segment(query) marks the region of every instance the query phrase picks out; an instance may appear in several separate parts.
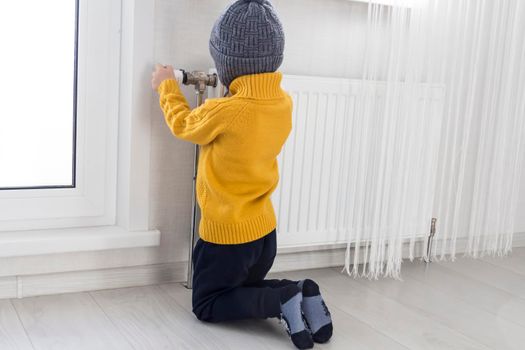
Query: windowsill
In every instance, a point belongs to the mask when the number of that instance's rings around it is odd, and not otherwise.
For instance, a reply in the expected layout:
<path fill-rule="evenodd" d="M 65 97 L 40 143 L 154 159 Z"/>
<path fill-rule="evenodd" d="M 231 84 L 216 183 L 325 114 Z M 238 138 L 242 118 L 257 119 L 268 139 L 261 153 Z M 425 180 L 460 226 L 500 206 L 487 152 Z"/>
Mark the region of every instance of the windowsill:
<path fill-rule="evenodd" d="M 129 231 L 121 227 L 115 226 L 102 226 L 95 227 L 21 231 L 16 231 L 0 233 L 0 257 L 6 257 L 25 256 L 71 252 L 92 251 L 126 248 L 145 247 L 151 247 L 160 245 L 160 233 L 158 230 L 142 231 Z"/>

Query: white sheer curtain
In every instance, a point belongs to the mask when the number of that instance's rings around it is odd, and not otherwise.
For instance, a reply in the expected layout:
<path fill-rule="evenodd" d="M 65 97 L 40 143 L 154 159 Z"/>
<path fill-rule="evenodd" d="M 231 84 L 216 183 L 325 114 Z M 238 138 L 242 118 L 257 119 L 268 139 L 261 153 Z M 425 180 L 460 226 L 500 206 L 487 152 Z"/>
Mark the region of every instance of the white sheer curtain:
<path fill-rule="evenodd" d="M 368 3 L 367 49 L 364 53 L 363 89 L 356 101 L 357 114 L 352 121 L 349 158 L 353 167 L 347 177 L 352 198 L 347 211 L 349 226 L 345 270 L 350 274 L 376 278 L 381 275 L 399 277 L 403 252 L 406 248 L 412 260 L 419 242 L 424 242 L 421 253 L 428 259 L 426 244 L 432 218 L 437 218 L 437 229 L 430 257 L 439 258 L 453 257 L 460 241 L 467 255 L 506 254 L 511 248 L 520 180 L 523 170 L 525 125 L 525 2 L 521 0 L 395 0 Z"/>

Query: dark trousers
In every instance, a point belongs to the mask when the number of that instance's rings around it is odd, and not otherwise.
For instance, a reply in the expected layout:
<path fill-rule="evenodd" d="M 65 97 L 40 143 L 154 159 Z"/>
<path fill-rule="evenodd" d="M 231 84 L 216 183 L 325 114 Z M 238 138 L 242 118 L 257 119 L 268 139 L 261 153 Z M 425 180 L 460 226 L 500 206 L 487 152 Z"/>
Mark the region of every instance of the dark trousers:
<path fill-rule="evenodd" d="M 266 318 L 280 316 L 280 297 L 279 288 L 297 281 L 270 279 L 264 279 L 272 265 L 276 254 L 276 229 L 258 240 L 242 244 L 224 245 L 211 243 L 199 239 L 194 248 L 193 261 L 194 268 L 192 297 L 193 311 L 199 320 L 210 322 L 218 322 L 252 318 Z"/>

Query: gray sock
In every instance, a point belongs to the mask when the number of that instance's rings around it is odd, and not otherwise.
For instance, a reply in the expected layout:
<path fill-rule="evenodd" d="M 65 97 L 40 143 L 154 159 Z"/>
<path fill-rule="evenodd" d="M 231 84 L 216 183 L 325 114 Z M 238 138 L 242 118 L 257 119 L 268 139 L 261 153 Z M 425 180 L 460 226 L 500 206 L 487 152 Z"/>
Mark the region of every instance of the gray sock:
<path fill-rule="evenodd" d="M 294 334 L 304 330 L 305 328 L 304 322 L 302 319 L 300 311 L 299 312 L 296 310 L 301 310 L 301 302 L 302 298 L 301 293 L 298 293 L 281 306 L 281 310 L 284 317 L 286 317 L 290 331 L 291 334 Z"/>
<path fill-rule="evenodd" d="M 307 329 L 302 316 L 301 306 L 302 298 L 302 294 L 298 286 L 293 284 L 280 289 L 281 305 L 281 318 L 286 324 L 287 330 L 295 346 L 300 349 L 309 349 L 313 347 L 313 340 L 311 334 Z"/>
<path fill-rule="evenodd" d="M 313 281 L 309 279 L 299 281 L 298 285 L 301 289 L 303 294 L 302 309 L 304 316 L 312 334 L 314 341 L 321 343 L 327 342 L 332 335 L 333 327 L 330 313 L 320 293 L 318 285 Z"/>

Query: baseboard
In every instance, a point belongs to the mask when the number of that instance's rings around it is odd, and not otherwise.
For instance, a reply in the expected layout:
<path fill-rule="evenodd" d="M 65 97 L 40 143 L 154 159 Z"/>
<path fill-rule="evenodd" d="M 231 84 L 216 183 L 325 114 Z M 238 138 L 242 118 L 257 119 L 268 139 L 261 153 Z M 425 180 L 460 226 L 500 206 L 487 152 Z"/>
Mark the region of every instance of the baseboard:
<path fill-rule="evenodd" d="M 17 277 L 12 276 L 14 277 L 4 277 L 0 278 L 0 299 L 11 298 L 16 297 L 17 295 Z"/>
<path fill-rule="evenodd" d="M 160 245 L 160 233 L 158 230 L 144 231 L 130 231 L 118 226 L 101 226 L 99 227 L 89 227 L 56 229 L 36 230 L 5 232 L 0 232 L 0 258 L 27 256 L 33 256 L 47 254 L 68 253 L 107 250 L 140 247 L 155 247 Z"/>
<path fill-rule="evenodd" d="M 515 233 L 513 239 L 513 247 L 525 247 L 525 232 L 521 232 L 519 233 Z"/>
<path fill-rule="evenodd" d="M 18 298 L 42 295 L 57 294 L 149 285 L 153 284 L 185 281 L 187 264 L 184 260 L 180 262 L 103 269 L 44 274 L 28 275 L 0 278 L 0 298 Z M 346 250 L 346 244 L 336 244 L 329 247 L 325 245 L 321 246 L 316 250 L 313 246 L 303 247 L 303 251 L 298 250 L 299 248 L 287 247 L 279 250 L 273 266 L 271 272 L 281 272 L 297 270 L 343 266 Z M 519 233 L 514 236 L 513 247 L 525 247 L 525 233 Z M 420 239 L 416 242 L 415 257 L 421 257 L 424 249 L 424 240 Z M 465 253 L 466 239 L 458 239 L 456 249 L 457 254 Z M 408 243 L 403 246 L 403 257 L 408 258 L 409 250 Z"/>
<path fill-rule="evenodd" d="M 30 275 L 0 278 L 0 298 L 20 298 L 34 296 L 98 290 L 130 287 L 172 282 L 183 281 L 186 270 L 186 266 L 185 262 L 178 262 L 174 263 L 169 263 L 117 268 L 59 273 Z"/>

